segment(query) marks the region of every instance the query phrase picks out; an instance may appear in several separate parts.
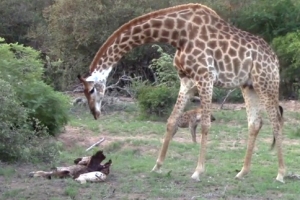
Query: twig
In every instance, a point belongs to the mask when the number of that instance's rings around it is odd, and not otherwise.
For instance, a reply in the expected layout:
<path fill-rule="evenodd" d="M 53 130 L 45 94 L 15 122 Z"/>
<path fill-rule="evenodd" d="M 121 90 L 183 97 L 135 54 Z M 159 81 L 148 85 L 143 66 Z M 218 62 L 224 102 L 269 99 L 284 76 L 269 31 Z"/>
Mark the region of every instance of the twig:
<path fill-rule="evenodd" d="M 236 88 L 229 90 L 224 99 L 222 103 L 221 104 L 220 109 L 222 109 L 225 102 L 229 96 Z"/>
<path fill-rule="evenodd" d="M 136 77 L 133 78 L 129 76 L 124 73 L 118 80 L 117 82 L 106 87 L 106 91 L 108 89 L 116 89 L 114 88 L 125 91 L 127 93 L 132 97 L 134 97 L 134 96 L 130 90 L 130 89 L 126 87 L 126 84 L 124 87 L 120 87 L 119 84 L 122 81 L 128 81 L 133 82 L 135 80 L 140 80 L 141 78 L 140 76 Z"/>
<path fill-rule="evenodd" d="M 102 139 L 95 143 L 93 145 L 86 149 L 86 151 L 88 151 L 92 149 L 93 147 L 97 146 L 105 140 L 105 138 L 102 138 Z"/>
<path fill-rule="evenodd" d="M 116 83 L 110 85 L 106 87 L 106 89 L 110 89 L 113 88 L 118 87 L 118 89 L 122 89 L 117 85 L 121 82 L 119 81 L 132 81 L 138 79 L 142 78 L 141 77 L 137 77 L 133 78 L 124 74 L 124 75 L 121 76 Z"/>

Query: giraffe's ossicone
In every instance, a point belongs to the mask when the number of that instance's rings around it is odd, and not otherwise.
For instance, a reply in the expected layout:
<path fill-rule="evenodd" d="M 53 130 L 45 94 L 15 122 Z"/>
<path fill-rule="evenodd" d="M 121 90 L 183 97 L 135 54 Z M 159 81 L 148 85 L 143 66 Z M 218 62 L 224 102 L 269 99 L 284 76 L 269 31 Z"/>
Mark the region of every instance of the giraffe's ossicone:
<path fill-rule="evenodd" d="M 248 121 L 249 135 L 246 154 L 242 170 L 235 176 L 240 179 L 249 172 L 252 154 L 256 138 L 263 124 L 260 112 L 262 108 L 266 109 L 268 115 L 271 122 L 273 136 L 278 156 L 278 174 L 276 180 L 283 182 L 285 171 L 282 149 L 282 129 L 283 123 L 279 101 L 279 63 L 277 57 L 268 44 L 261 38 L 239 29 L 226 22 L 215 11 L 201 4 L 186 4 L 152 12 L 136 18 L 123 25 L 110 36 L 97 52 L 90 66 L 90 76 L 86 78 L 78 77 L 84 86 L 84 93 L 87 99 L 91 112 L 95 119 L 99 118 L 107 78 L 111 70 L 123 55 L 135 47 L 147 43 L 158 42 L 171 44 L 177 50 L 174 59 L 174 65 L 177 69 L 181 84 L 176 104 L 168 120 L 165 138 L 153 171 L 159 171 L 165 158 L 170 141 L 177 128 L 177 119 L 181 115 L 190 96 L 194 94 L 192 89 L 197 88 L 201 101 L 201 140 L 200 152 L 196 169 L 191 177 L 198 181 L 201 173 L 205 171 L 205 159 L 208 133 L 211 125 L 211 106 L 213 87 L 231 88 L 240 87 L 245 101 Z"/>

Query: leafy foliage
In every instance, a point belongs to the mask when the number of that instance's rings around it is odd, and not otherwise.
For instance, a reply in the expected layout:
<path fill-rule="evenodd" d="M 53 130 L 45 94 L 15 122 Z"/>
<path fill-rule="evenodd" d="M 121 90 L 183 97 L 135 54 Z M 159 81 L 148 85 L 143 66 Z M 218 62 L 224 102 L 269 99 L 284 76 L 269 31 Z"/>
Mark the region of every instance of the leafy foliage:
<path fill-rule="evenodd" d="M 299 31 L 297 32 L 293 32 L 286 35 L 275 38 L 272 42 L 273 47 L 275 48 L 278 56 L 279 56 L 281 67 L 281 74 L 283 81 L 282 81 L 284 86 L 289 86 L 285 88 L 286 97 L 293 93 L 298 96 L 297 91 L 294 90 L 299 90 L 299 84 L 300 78 L 299 80 L 300 68 L 300 33 Z"/>
<path fill-rule="evenodd" d="M 31 124 L 28 120 L 28 110 L 23 106 L 22 106 L 20 101 L 18 101 L 17 95 L 12 86 L 7 82 L 0 79 L 0 114 L 0 128 L 1 126 L 0 135 L 0 155 L 1 161 L 27 161 L 48 160 L 48 161 L 55 157 L 57 153 L 57 149 L 54 142 L 47 140 L 47 143 L 43 142 L 47 138 L 48 134 L 45 127 L 39 123 L 39 121 L 35 118 L 37 130 L 33 130 Z"/>
<path fill-rule="evenodd" d="M 67 124 L 68 120 L 68 104 L 69 100 L 66 96 L 58 92 L 55 92 L 51 87 L 47 85 L 43 82 L 39 81 L 40 82 L 35 82 L 22 86 L 23 93 L 21 91 L 19 96 L 23 101 L 23 105 L 28 108 L 30 108 L 29 115 L 31 119 L 39 119 L 42 124 L 47 127 L 50 134 L 53 135 L 60 133 L 61 129 Z"/>
<path fill-rule="evenodd" d="M 234 19 L 233 22 L 239 27 L 252 33 L 260 35 L 270 43 L 274 38 L 279 36 L 283 36 L 290 32 L 293 32 L 299 29 L 300 25 L 300 2 L 295 0 L 279 0 L 275 1 L 271 0 L 264 0 L 260 1 L 252 1 L 252 3 L 248 5 L 246 9 L 240 10 L 239 17 Z"/>
<path fill-rule="evenodd" d="M 288 35 L 278 37 L 273 40 L 272 43 L 273 46 L 276 50 L 276 52 L 280 59 L 282 68 L 282 76 L 286 78 L 284 79 L 287 81 L 291 81 L 295 80 L 299 78 L 300 68 L 300 56 L 299 58 L 300 52 L 300 32 L 294 32 L 290 33 L 286 34 Z"/>
<path fill-rule="evenodd" d="M 157 47 L 157 51 L 160 53 L 160 57 L 156 59 L 153 59 L 151 64 L 149 67 L 155 71 L 156 76 L 156 80 L 154 84 L 150 85 L 145 83 L 140 85 L 137 91 L 137 98 L 140 109 L 140 115 L 143 116 L 165 117 L 169 115 L 176 101 L 179 87 L 179 81 L 176 70 L 173 65 L 173 57 L 166 53 L 161 47 L 157 45 L 153 45 L 153 47 Z"/>
<path fill-rule="evenodd" d="M 27 84 L 33 81 L 41 80 L 43 71 L 43 66 L 42 62 L 38 58 L 40 53 L 29 47 L 25 47 L 16 43 L 14 44 L 6 44 L 2 38 L 0 38 L 0 67 L 1 73 L 0 78 L 10 83 L 15 87 L 22 87 L 23 84 Z"/>
<path fill-rule="evenodd" d="M 32 28 L 36 27 L 40 23 L 44 22 L 42 15 L 42 10 L 53 2 L 53 0 L 46 0 L 42 1 L 38 0 L 29 0 L 25 1 L 13 0 L 0 0 L 0 36 L 5 38 L 7 42 L 11 43 L 18 42 L 28 45 L 33 45 L 35 46 L 39 44 L 38 40 L 32 40 L 27 37 L 28 31 Z"/>
<path fill-rule="evenodd" d="M 159 84 L 165 84 L 169 86 L 179 86 L 179 81 L 178 77 L 177 72 L 173 64 L 173 56 L 172 56 L 164 51 L 163 50 L 159 45 L 153 45 L 153 47 L 157 47 L 157 51 L 160 53 L 160 57 L 156 59 L 157 58 L 153 59 L 151 64 L 149 67 L 154 70 L 157 77 L 156 78 L 156 83 Z"/>
<path fill-rule="evenodd" d="M 177 92 L 175 88 L 171 88 L 164 85 L 154 86 L 146 85 L 139 90 L 137 98 L 140 109 L 140 115 L 146 117 L 152 117 L 150 116 L 159 117 L 165 117 L 169 115 L 176 101 L 178 90 Z"/>
<path fill-rule="evenodd" d="M 68 115 L 67 113 L 68 109 L 68 103 L 65 96 L 55 91 L 49 86 L 42 82 L 43 64 L 39 57 L 39 53 L 31 48 L 16 44 L 5 44 L 2 38 L 0 45 L 0 79 L 1 79 L 9 83 L 13 88 L 16 93 L 16 96 L 19 100 L 21 104 L 27 108 L 29 112 L 28 116 L 34 126 L 35 126 L 35 119 L 38 119 L 40 123 L 48 128 L 49 133 L 53 135 L 57 134 L 62 127 L 67 123 Z"/>

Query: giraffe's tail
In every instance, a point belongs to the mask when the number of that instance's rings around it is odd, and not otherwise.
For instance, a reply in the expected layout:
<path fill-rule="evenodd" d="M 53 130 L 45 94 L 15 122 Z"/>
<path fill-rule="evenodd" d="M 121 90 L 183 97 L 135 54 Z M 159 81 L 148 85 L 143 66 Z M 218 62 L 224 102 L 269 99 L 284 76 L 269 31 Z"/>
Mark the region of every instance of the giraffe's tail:
<path fill-rule="evenodd" d="M 279 105 L 280 117 L 280 123 L 282 126 L 283 116 L 283 110 L 282 106 Z M 271 150 L 273 150 L 275 146 L 276 140 L 275 136 L 273 134 L 273 141 L 271 146 Z"/>

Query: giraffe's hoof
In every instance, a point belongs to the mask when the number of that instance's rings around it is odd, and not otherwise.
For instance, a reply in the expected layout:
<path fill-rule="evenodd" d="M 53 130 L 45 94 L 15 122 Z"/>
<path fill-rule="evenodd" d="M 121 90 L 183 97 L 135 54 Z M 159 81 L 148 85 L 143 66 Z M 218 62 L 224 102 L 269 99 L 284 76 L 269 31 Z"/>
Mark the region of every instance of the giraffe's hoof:
<path fill-rule="evenodd" d="M 236 180 L 242 180 L 243 178 L 244 177 L 239 177 L 237 174 L 235 177 Z"/>
<path fill-rule="evenodd" d="M 240 180 L 242 180 L 244 176 L 244 174 L 242 172 L 242 171 L 238 173 L 235 177 L 235 179 Z"/>
<path fill-rule="evenodd" d="M 280 174 L 278 174 L 276 178 L 276 181 L 283 183 L 285 183 L 284 178 L 284 176 Z"/>
<path fill-rule="evenodd" d="M 198 182 L 200 181 L 200 175 L 196 170 L 191 177 L 193 179 Z"/>
<path fill-rule="evenodd" d="M 152 172 L 161 173 L 162 172 L 161 169 L 161 165 L 156 164 L 151 171 Z"/>
<path fill-rule="evenodd" d="M 249 170 L 245 170 L 244 167 L 235 177 L 235 179 L 239 179 L 240 180 L 244 178 L 244 176 L 248 174 L 249 172 Z"/>

